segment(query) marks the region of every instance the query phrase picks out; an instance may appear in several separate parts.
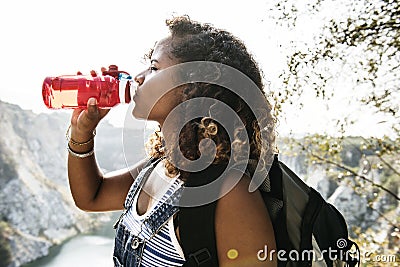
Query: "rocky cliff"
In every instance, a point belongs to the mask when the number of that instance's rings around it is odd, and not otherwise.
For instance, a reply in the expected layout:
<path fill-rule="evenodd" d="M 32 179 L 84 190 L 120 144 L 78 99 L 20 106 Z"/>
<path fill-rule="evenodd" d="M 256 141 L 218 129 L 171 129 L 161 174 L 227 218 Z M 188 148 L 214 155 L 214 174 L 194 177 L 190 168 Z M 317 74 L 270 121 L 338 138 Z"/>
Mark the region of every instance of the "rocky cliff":
<path fill-rule="evenodd" d="M 66 145 L 65 132 L 69 123 L 69 114 L 64 112 L 58 112 L 50 114 L 35 114 L 29 111 L 23 110 L 17 106 L 0 101 L 0 266 L 17 267 L 47 254 L 50 247 L 61 242 L 81 232 L 87 232 L 107 220 L 108 215 L 100 213 L 92 214 L 81 211 L 75 207 L 68 186 L 66 166 Z M 100 167 L 108 170 L 121 168 L 126 166 L 123 154 L 122 143 L 122 130 L 114 128 L 110 125 L 102 122 L 99 126 L 96 144 L 96 153 Z M 143 157 L 143 149 L 138 148 L 137 158 Z M 132 135 L 138 135 L 137 131 L 133 131 Z M 143 143 L 137 146 L 143 148 Z"/>

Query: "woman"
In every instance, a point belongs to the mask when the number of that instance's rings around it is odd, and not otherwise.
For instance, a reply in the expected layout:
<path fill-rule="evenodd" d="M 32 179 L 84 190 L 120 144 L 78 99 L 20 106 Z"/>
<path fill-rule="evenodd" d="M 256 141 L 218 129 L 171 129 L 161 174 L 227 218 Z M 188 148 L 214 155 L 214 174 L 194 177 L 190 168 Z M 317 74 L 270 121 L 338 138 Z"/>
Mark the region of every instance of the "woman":
<path fill-rule="evenodd" d="M 220 266 L 276 266 L 276 259 L 261 261 L 257 258 L 257 252 L 267 246 L 272 250 L 276 248 L 274 233 L 270 218 L 259 191 L 248 192 L 257 167 L 265 168 L 267 155 L 273 154 L 274 136 L 274 120 L 271 115 L 271 108 L 264 95 L 260 70 L 242 42 L 227 32 L 208 25 L 195 22 L 186 17 L 178 17 L 166 22 L 171 34 L 159 41 L 149 55 L 150 67 L 134 77 L 138 87 L 134 100 L 133 117 L 159 122 L 161 130 L 152 135 L 147 145 L 152 160 L 146 159 L 136 164 L 128 171 L 107 176 L 102 174 L 96 163 L 93 150 L 94 129 L 108 111 L 97 107 L 95 99 L 90 99 L 86 110 L 74 110 L 71 120 L 71 134 L 69 144 L 68 171 L 71 191 L 77 207 L 87 211 L 106 211 L 126 209 L 118 222 L 114 255 L 115 266 L 182 266 L 189 257 L 183 252 L 180 242 L 179 214 L 181 209 L 176 205 L 163 205 L 173 197 L 185 199 L 184 208 L 189 210 L 203 204 L 212 203 L 216 204 L 214 221 L 216 253 L 214 261 Z M 221 79 L 226 73 L 235 70 L 249 78 L 252 85 L 247 89 L 241 86 L 232 91 L 225 86 L 236 78 Z M 214 194 L 198 194 L 194 191 L 183 191 L 187 188 L 196 189 L 220 179 L 220 184 L 214 187 Z M 244 152 L 248 160 L 243 168 L 238 168 L 244 157 L 236 151 Z M 238 114 L 235 121 L 230 113 L 222 112 L 223 108 Z M 258 92 L 252 92 L 249 88 L 254 85 Z M 246 100 L 257 99 L 249 104 Z"/>

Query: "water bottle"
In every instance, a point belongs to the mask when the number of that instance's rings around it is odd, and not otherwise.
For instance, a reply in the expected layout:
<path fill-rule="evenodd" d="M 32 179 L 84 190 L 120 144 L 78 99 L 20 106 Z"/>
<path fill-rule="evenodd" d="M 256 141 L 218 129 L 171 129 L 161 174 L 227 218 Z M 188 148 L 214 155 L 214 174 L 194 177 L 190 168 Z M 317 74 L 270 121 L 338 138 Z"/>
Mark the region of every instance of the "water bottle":
<path fill-rule="evenodd" d="M 108 71 L 104 68 L 102 68 L 102 75 L 98 76 L 93 70 L 91 75 L 82 75 L 79 71 L 77 75 L 66 75 L 54 77 L 45 77 L 42 88 L 42 93 L 44 104 L 50 109 L 63 109 L 86 108 L 88 99 L 92 97 L 96 98 L 99 108 L 110 108 L 121 103 L 130 103 L 131 97 L 130 87 L 132 78 L 126 71 L 119 71 L 117 65 L 110 65 Z"/>

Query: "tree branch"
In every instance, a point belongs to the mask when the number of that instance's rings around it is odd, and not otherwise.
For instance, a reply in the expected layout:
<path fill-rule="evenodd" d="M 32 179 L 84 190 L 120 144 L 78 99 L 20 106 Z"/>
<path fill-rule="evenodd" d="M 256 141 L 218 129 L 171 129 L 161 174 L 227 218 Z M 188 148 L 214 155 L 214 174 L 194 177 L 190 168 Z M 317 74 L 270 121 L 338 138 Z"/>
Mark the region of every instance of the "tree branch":
<path fill-rule="evenodd" d="M 311 156 L 312 156 L 322 161 L 335 166 L 348 172 L 352 174 L 353 176 L 358 177 L 363 180 L 368 182 L 373 186 L 378 188 L 386 192 L 392 196 L 398 201 L 400 201 L 400 197 L 393 192 L 382 185 L 380 184 L 375 183 L 375 182 L 368 178 L 355 172 L 349 168 L 331 160 L 327 159 L 315 154 L 312 152 L 308 150 Z M 304 146 L 302 147 L 306 149 Z"/>

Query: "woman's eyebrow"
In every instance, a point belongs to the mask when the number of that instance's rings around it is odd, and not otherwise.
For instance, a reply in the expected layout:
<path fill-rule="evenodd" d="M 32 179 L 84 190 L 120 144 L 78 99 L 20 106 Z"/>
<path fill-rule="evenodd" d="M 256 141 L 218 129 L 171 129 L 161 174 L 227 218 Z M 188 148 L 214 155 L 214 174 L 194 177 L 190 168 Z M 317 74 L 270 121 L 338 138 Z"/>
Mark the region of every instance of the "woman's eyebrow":
<path fill-rule="evenodd" d="M 155 63 L 153 62 L 158 63 L 159 63 L 159 61 L 155 59 L 151 59 L 151 62 L 149 63 Z"/>

